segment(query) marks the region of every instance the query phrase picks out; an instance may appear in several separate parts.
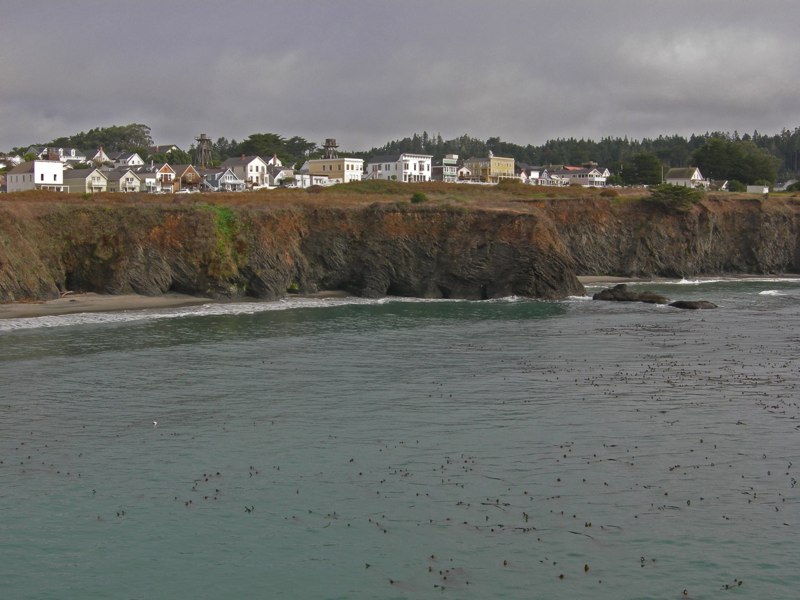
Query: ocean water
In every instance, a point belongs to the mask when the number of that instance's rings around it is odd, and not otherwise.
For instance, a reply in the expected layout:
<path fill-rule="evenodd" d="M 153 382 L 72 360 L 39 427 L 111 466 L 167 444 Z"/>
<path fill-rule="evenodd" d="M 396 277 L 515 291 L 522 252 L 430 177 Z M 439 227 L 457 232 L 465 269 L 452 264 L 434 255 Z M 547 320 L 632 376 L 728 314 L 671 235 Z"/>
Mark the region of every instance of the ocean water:
<path fill-rule="evenodd" d="M 706 299 L 720 305 L 717 310 L 683 311 L 662 306 L 599 302 L 580 297 L 552 303 L 513 298 L 485 302 L 336 299 L 212 305 L 171 310 L 91 314 L 0 321 L 0 597 L 9 599 L 292 598 L 310 599 L 398 598 L 749 598 L 796 599 L 800 593 L 800 279 L 672 281 L 641 286 L 677 299 Z"/>

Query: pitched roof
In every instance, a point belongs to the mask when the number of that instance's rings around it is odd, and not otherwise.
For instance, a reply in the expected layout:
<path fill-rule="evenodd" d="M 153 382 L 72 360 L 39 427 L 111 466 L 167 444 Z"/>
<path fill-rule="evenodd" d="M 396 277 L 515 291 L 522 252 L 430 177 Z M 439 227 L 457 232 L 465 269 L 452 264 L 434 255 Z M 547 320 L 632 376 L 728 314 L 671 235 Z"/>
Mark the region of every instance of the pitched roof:
<path fill-rule="evenodd" d="M 13 174 L 34 173 L 34 161 L 28 161 L 20 164 L 7 171 L 7 174 Z"/>
<path fill-rule="evenodd" d="M 691 179 L 695 174 L 699 170 L 695 167 L 689 167 L 687 168 L 672 168 L 668 170 L 665 176 L 665 179 Z"/>
<path fill-rule="evenodd" d="M 85 169 L 72 169 L 65 171 L 64 176 L 65 179 L 85 179 L 91 174 L 96 171 L 101 174 L 105 177 L 104 173 L 98 169 L 94 168 L 87 168 Z"/>
<path fill-rule="evenodd" d="M 248 156 L 232 157 L 225 160 L 220 166 L 222 167 L 243 166 L 248 164 L 254 160 L 257 159 L 264 161 L 260 157 L 256 155 Z"/>

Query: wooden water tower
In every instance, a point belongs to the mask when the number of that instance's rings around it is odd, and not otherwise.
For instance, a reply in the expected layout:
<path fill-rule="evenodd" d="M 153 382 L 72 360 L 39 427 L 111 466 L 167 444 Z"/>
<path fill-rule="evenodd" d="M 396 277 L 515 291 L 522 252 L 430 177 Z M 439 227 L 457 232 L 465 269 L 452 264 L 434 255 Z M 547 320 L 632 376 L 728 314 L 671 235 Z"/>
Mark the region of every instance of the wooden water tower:
<path fill-rule="evenodd" d="M 337 150 L 338 146 L 335 139 L 331 138 L 325 139 L 324 150 L 324 159 L 334 159 L 338 158 Z"/>
<path fill-rule="evenodd" d="M 196 152 L 196 162 L 198 168 L 210 168 L 212 160 L 211 155 L 211 149 L 212 143 L 210 138 L 205 133 L 201 133 L 199 137 L 194 139 L 197 141 Z"/>

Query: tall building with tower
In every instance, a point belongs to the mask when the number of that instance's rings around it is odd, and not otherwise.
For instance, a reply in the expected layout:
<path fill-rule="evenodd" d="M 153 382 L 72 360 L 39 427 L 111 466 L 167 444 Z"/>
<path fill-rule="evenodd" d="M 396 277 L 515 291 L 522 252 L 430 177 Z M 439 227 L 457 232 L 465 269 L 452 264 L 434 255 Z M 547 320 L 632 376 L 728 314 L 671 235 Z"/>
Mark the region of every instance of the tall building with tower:
<path fill-rule="evenodd" d="M 363 166 L 363 159 L 338 156 L 338 146 L 335 139 L 327 138 L 323 147 L 324 154 L 323 158 L 307 160 L 301 170 L 306 171 L 311 175 L 324 176 L 328 178 L 329 183 L 345 183 L 362 180 Z"/>

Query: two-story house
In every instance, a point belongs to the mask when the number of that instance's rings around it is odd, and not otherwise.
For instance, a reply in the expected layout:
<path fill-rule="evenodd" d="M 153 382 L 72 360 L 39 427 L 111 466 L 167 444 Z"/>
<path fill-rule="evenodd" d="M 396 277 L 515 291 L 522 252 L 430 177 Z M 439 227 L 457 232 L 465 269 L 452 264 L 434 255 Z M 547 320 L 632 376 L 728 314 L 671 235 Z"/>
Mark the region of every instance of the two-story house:
<path fill-rule="evenodd" d="M 363 171 L 364 163 L 363 159 L 344 157 L 337 157 L 335 158 L 328 158 L 312 159 L 305 162 L 301 170 L 312 175 L 319 175 L 327 177 L 329 184 L 340 183 L 347 183 L 353 181 L 361 181 Z"/>
<path fill-rule="evenodd" d="M 496 156 L 490 151 L 488 157 L 472 157 L 464 161 L 464 165 L 471 173 L 471 180 L 480 182 L 497 183 L 504 179 L 512 179 L 516 177 L 515 173 L 514 158 L 509 158 Z"/>
<path fill-rule="evenodd" d="M 219 169 L 202 169 L 198 170 L 203 180 L 201 187 L 202 190 L 216 192 L 240 192 L 245 189 L 246 183 L 241 179 L 229 168 Z"/>
<path fill-rule="evenodd" d="M 108 189 L 108 180 L 105 174 L 97 168 L 88 168 L 86 169 L 69 169 L 64 174 L 64 183 L 72 193 L 95 193 L 106 192 Z"/>
<path fill-rule="evenodd" d="M 63 180 L 64 165 L 60 160 L 36 160 L 21 163 L 9 170 L 6 175 L 6 185 L 8 193 L 37 189 L 57 191 L 69 191 Z"/>
<path fill-rule="evenodd" d="M 413 182 L 430 181 L 432 173 L 432 155 L 408 153 L 376 156 L 368 160 L 366 166 L 366 177 L 370 179 L 392 180 L 403 182 Z"/>
<path fill-rule="evenodd" d="M 142 183 L 139 175 L 130 168 L 126 167 L 122 167 L 105 171 L 104 172 L 108 180 L 108 191 L 113 192 L 121 192 L 126 193 L 137 192 L 142 189 Z"/>
<path fill-rule="evenodd" d="M 257 188 L 267 186 L 269 182 L 267 168 L 267 162 L 258 156 L 243 156 L 230 158 L 223 162 L 220 167 L 224 169 L 230 168 L 234 172 L 236 176 L 245 181 L 248 188 Z"/>
<path fill-rule="evenodd" d="M 432 168 L 432 180 L 446 182 L 458 182 L 458 154 L 449 154 L 444 156 L 440 165 L 434 165 Z"/>

